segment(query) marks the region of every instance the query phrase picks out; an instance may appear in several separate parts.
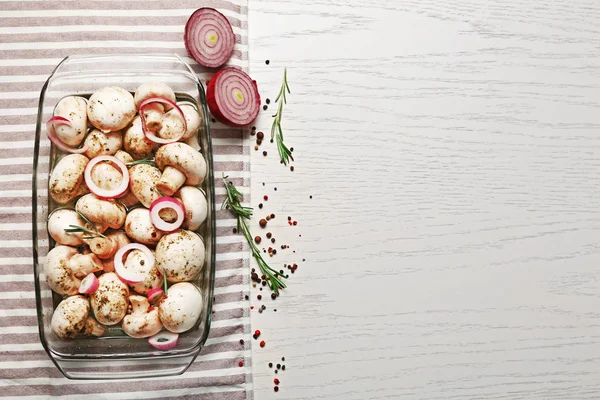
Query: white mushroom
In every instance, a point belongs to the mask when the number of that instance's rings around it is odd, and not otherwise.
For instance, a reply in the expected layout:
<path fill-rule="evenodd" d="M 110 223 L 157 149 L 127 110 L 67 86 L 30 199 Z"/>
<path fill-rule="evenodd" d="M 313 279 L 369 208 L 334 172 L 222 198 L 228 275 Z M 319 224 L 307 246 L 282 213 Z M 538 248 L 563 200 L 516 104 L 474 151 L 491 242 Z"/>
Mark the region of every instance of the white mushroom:
<path fill-rule="evenodd" d="M 176 98 L 175 94 L 171 88 L 167 85 L 163 83 L 155 82 L 148 82 L 140 85 L 136 91 L 134 96 L 136 108 L 139 108 L 140 104 L 145 100 L 149 98 L 155 97 L 159 97 L 166 98 L 176 103 Z"/>
<path fill-rule="evenodd" d="M 194 150 L 199 151 L 201 150 L 201 146 L 199 142 L 198 141 L 198 135 L 193 135 L 186 140 L 183 142 L 185 143 L 194 149 Z"/>
<path fill-rule="evenodd" d="M 81 197 L 77 202 L 75 207 L 77 211 L 86 216 L 91 222 L 96 224 L 98 223 L 106 225 L 114 229 L 117 229 L 121 227 L 125 221 L 126 214 L 126 210 L 124 206 L 111 199 L 100 199 L 92 194 L 88 194 Z"/>
<path fill-rule="evenodd" d="M 162 196 L 156 191 L 156 186 L 161 176 L 161 171 L 152 165 L 144 164 L 138 164 L 133 166 L 129 170 L 130 180 L 130 184 L 129 186 L 130 190 L 141 203 L 146 207 L 150 207 L 153 201 Z"/>
<path fill-rule="evenodd" d="M 131 162 L 134 161 L 133 157 L 131 157 L 131 155 L 125 151 L 121 150 L 117 150 L 115 154 L 114 153 L 115 158 L 119 159 L 121 161 L 126 164 Z"/>
<path fill-rule="evenodd" d="M 158 131 L 158 136 L 164 139 L 172 139 L 176 137 L 181 136 L 182 132 L 185 137 L 187 131 L 183 133 L 184 126 L 183 119 L 179 113 L 176 109 L 173 109 L 162 115 L 162 119 L 160 128 Z"/>
<path fill-rule="evenodd" d="M 100 336 L 105 332 L 105 328 L 99 324 L 93 317 L 89 316 L 90 306 L 88 299 L 84 296 L 78 295 L 67 298 L 59 303 L 52 316 L 51 325 L 51 330 L 58 339 L 63 340 L 71 340 L 80 335 L 89 335 Z"/>
<path fill-rule="evenodd" d="M 122 323 L 122 330 L 128 335 L 134 338 L 143 338 L 155 335 L 162 329 L 162 324 L 159 317 L 158 309 L 154 308 L 150 309 L 150 305 L 146 297 L 137 295 L 132 295 L 128 298 L 131 304 L 131 313 L 125 316 Z"/>
<path fill-rule="evenodd" d="M 148 245 L 156 245 L 163 236 L 163 232 L 155 228 L 151 221 L 149 209 L 139 207 L 132 210 L 128 213 L 125 222 L 125 231 L 129 237 L 137 242 Z"/>
<path fill-rule="evenodd" d="M 96 255 L 92 254 L 80 254 L 77 249 L 69 246 L 58 245 L 48 252 L 44 267 L 44 272 L 46 277 L 46 281 L 51 289 L 59 294 L 65 295 L 74 295 L 78 293 L 79 286 L 81 285 L 81 279 L 90 273 L 103 270 L 103 265 Z"/>
<path fill-rule="evenodd" d="M 125 131 L 123 139 L 123 148 L 135 159 L 143 159 L 149 156 L 156 145 L 155 143 L 148 139 L 146 137 L 143 131 L 140 117 L 136 116 L 129 127 Z"/>
<path fill-rule="evenodd" d="M 176 282 L 189 281 L 195 278 L 201 271 L 203 267 L 205 259 L 205 247 L 201 238 L 196 234 L 187 230 L 182 229 L 163 236 L 156 247 L 156 262 L 159 270 L 164 270 L 169 282 Z"/>
<path fill-rule="evenodd" d="M 71 122 L 71 126 L 63 125 L 56 126 L 55 128 L 58 138 L 64 143 L 71 147 L 80 145 L 83 140 L 87 131 L 87 126 L 88 122 L 87 115 L 87 101 L 85 98 L 77 96 L 68 96 L 59 101 L 54 111 L 54 115 L 66 118 Z"/>
<path fill-rule="evenodd" d="M 165 145 L 159 148 L 156 154 L 156 161 L 158 166 L 163 172 L 156 186 L 165 195 L 170 196 L 185 183 L 190 186 L 201 184 L 206 174 L 206 163 L 201 153 L 184 143 L 178 142 Z"/>
<path fill-rule="evenodd" d="M 59 209 L 50 214 L 47 225 L 50 236 L 59 244 L 71 246 L 77 246 L 83 243 L 81 238 L 82 234 L 75 232 L 66 232 L 65 229 L 69 229 L 71 225 L 86 227 L 86 223 L 74 210 L 68 209 Z"/>
<path fill-rule="evenodd" d="M 49 189 L 51 197 L 59 204 L 64 204 L 68 203 L 78 196 L 89 192 L 84 180 L 84 172 L 89 159 L 81 154 L 70 154 L 61 159 L 55 167 L 51 174 L 49 181 Z"/>
<path fill-rule="evenodd" d="M 203 303 L 202 295 L 196 286 L 188 282 L 183 282 L 172 285 L 169 289 L 168 297 L 162 300 L 159 306 L 159 313 L 160 319 L 164 327 L 171 332 L 178 333 L 184 332 L 191 329 L 197 322 L 200 317 Z"/>
<path fill-rule="evenodd" d="M 128 286 L 119 279 L 115 273 L 109 272 L 102 275 L 98 278 L 99 282 L 99 288 L 90 296 L 92 309 L 98 322 L 108 326 L 118 324 L 126 314 L 128 306 L 129 291 Z"/>
<path fill-rule="evenodd" d="M 125 270 L 132 271 L 137 275 L 143 275 L 144 279 L 140 282 L 135 284 L 130 284 L 130 287 L 136 292 L 145 296 L 151 289 L 160 287 L 163 282 L 163 276 L 159 271 L 155 262 L 151 263 L 150 261 L 142 251 L 138 250 L 133 250 L 128 253 L 124 264 Z"/>
<path fill-rule="evenodd" d="M 108 190 L 112 190 L 117 189 L 123 180 L 123 174 L 120 168 L 116 167 L 112 162 L 100 162 L 95 164 L 91 171 L 90 175 L 92 180 L 99 188 Z"/>
<path fill-rule="evenodd" d="M 93 129 L 88 135 L 85 140 L 85 144 L 89 147 L 84 154 L 90 159 L 102 155 L 114 155 L 122 146 L 122 136 L 121 131 L 107 132 L 103 132 L 97 129 Z"/>
<path fill-rule="evenodd" d="M 92 125 L 99 130 L 106 132 L 119 130 L 127 126 L 132 120 L 136 114 L 137 110 L 133 96 L 123 88 L 111 86 L 100 89 L 93 93 L 88 101 L 87 110 L 88 117 Z"/>
<path fill-rule="evenodd" d="M 110 230 L 104 233 L 105 238 L 98 236 L 87 241 L 91 251 L 103 260 L 112 258 L 117 251 L 122 247 L 130 243 L 128 236 L 123 231 L 117 230 Z"/>
<path fill-rule="evenodd" d="M 195 186 L 184 186 L 179 189 L 174 196 L 176 198 L 183 204 L 185 211 L 185 218 L 182 227 L 193 231 L 197 230 L 206 219 L 208 212 L 208 206 L 206 198 L 203 192 Z"/>
<path fill-rule="evenodd" d="M 187 126 L 187 130 L 181 140 L 187 140 L 193 136 L 197 136 L 196 134 L 202 123 L 202 119 L 200 115 L 195 107 L 189 104 L 181 104 L 180 107 L 184 114 L 186 120 Z M 172 110 L 167 113 L 168 114 L 174 111 Z"/>

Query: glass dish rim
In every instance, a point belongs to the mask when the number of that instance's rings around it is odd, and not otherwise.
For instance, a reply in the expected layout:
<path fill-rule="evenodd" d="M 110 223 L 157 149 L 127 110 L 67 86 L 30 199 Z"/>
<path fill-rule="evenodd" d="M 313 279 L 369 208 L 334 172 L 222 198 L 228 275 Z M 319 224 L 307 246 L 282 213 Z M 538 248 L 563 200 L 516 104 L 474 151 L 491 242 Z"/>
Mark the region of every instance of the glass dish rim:
<path fill-rule="evenodd" d="M 132 53 L 108 54 L 70 55 L 63 58 L 52 71 L 45 82 L 40 92 L 36 122 L 34 145 L 32 180 L 32 240 L 33 266 L 38 334 L 42 345 L 51 360 L 64 375 L 69 378 L 68 374 L 61 367 L 57 361 L 64 360 L 76 361 L 81 360 L 127 360 L 162 359 L 177 358 L 193 356 L 192 362 L 180 373 L 185 372 L 196 358 L 209 335 L 212 319 L 212 312 L 216 263 L 216 211 L 212 138 L 209 121 L 209 117 L 204 87 L 188 63 L 175 53 L 148 53 L 140 54 Z M 211 263 L 209 274 L 209 288 L 207 314 L 204 318 L 204 332 L 196 344 L 190 348 L 163 352 L 149 351 L 142 353 L 122 353 L 85 354 L 79 355 L 65 354 L 56 351 L 49 346 L 44 332 L 43 307 L 40 295 L 42 289 L 39 276 L 40 268 L 38 249 L 38 229 L 37 225 L 38 211 L 38 187 L 37 178 L 40 155 L 40 142 L 42 130 L 43 102 L 48 87 L 53 78 L 60 76 L 57 72 L 62 65 L 69 60 L 124 58 L 128 57 L 143 58 L 169 58 L 185 66 L 188 70 L 180 72 L 196 84 L 199 96 L 200 104 L 204 113 L 204 128 L 207 144 L 204 154 L 206 158 L 208 184 L 211 188 L 210 195 L 207 194 L 211 219 L 210 226 L 211 233 L 210 237 L 211 251 L 209 255 Z M 70 72 L 66 75 L 77 75 L 77 72 Z"/>

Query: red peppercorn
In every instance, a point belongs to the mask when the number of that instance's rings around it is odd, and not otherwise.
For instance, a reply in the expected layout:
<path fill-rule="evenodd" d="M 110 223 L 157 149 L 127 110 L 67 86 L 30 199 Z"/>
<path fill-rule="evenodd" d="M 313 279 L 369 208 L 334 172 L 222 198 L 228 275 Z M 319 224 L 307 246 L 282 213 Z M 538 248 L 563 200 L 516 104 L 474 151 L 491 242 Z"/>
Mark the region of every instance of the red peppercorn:
<path fill-rule="evenodd" d="M 262 295 L 258 294 L 260 295 L 257 295 L 257 299 L 260 300 L 262 299 Z"/>
<path fill-rule="evenodd" d="M 266 219 L 261 219 L 259 222 L 260 227 L 262 228 L 266 227 L 267 223 Z"/>
<path fill-rule="evenodd" d="M 270 214 L 270 218 L 272 219 L 275 218 L 275 214 L 271 213 L 273 214 Z"/>
<path fill-rule="evenodd" d="M 244 365 L 243 361 L 241 361 L 238 363 L 239 367 L 243 367 Z"/>
<path fill-rule="evenodd" d="M 297 221 L 293 221 L 293 225 L 296 226 L 297 225 Z"/>
<path fill-rule="evenodd" d="M 277 385 L 279 385 L 280 382 L 278 378 L 274 378 L 274 383 Z"/>
<path fill-rule="evenodd" d="M 250 306 L 251 311 L 253 308 L 254 310 L 254 306 Z"/>
<path fill-rule="evenodd" d="M 274 389 L 275 392 L 278 392 L 279 389 L 278 386 L 275 386 Z"/>
<path fill-rule="evenodd" d="M 266 344 L 265 341 L 261 341 L 260 343 L 260 347 L 265 347 Z"/>
<path fill-rule="evenodd" d="M 255 330 L 255 333 L 253 333 L 257 336 L 258 336 L 262 333 L 261 332 L 260 330 Z"/>
<path fill-rule="evenodd" d="M 268 195 L 264 195 L 263 198 L 266 202 L 268 199 Z"/>

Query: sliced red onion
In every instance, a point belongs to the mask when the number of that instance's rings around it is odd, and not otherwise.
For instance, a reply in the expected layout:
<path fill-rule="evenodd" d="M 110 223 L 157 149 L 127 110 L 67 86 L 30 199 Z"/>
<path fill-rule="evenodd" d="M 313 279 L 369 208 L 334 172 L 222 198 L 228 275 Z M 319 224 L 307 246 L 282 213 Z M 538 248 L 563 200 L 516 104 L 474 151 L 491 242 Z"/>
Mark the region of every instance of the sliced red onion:
<path fill-rule="evenodd" d="M 256 82 L 249 77 L 246 73 L 234 67 L 226 67 L 215 74 L 210 80 L 207 86 L 207 102 L 210 110 L 214 117 L 226 125 L 239 127 L 248 125 L 256 118 L 259 112 L 261 100 L 257 87 Z"/>
<path fill-rule="evenodd" d="M 203 66 L 211 68 L 215 68 L 225 64 L 232 54 L 236 40 L 231 25 L 225 16 L 218 11 L 212 8 L 200 8 L 194 12 L 188 20 L 185 27 L 184 40 L 187 51 L 196 62 Z"/>
<path fill-rule="evenodd" d="M 161 300 L 164 295 L 164 291 L 160 288 L 153 288 L 148 292 L 147 297 L 149 302 L 153 304 L 157 303 Z"/>
<path fill-rule="evenodd" d="M 90 273 L 82 280 L 79 289 L 78 288 L 79 293 L 84 294 L 92 294 L 98 289 L 99 285 L 99 281 L 95 275 L 94 273 Z"/>
<path fill-rule="evenodd" d="M 85 182 L 91 192 L 99 198 L 106 199 L 118 198 L 125 194 L 128 188 L 130 179 L 127 167 L 122 161 L 113 156 L 105 155 L 95 157 L 88 163 L 84 172 L 84 176 Z M 92 180 L 91 173 L 93 168 L 97 163 L 107 161 L 114 163 L 121 171 L 123 178 L 120 184 L 117 188 L 110 190 L 101 188 Z"/>
<path fill-rule="evenodd" d="M 153 142 L 161 144 L 167 144 L 176 142 L 183 137 L 187 130 L 187 122 L 184 114 L 180 107 L 174 102 L 166 98 L 160 97 L 151 97 L 141 102 L 139 106 L 138 111 L 141 121 L 143 131 L 147 139 L 151 140 Z M 181 116 L 183 121 L 183 129 L 180 135 L 169 139 L 165 139 L 155 136 L 153 132 L 148 129 L 146 125 L 146 117 L 144 113 L 144 109 L 148 107 L 148 104 L 156 103 L 167 104 L 176 109 Z"/>
<path fill-rule="evenodd" d="M 181 226 L 185 218 L 185 210 L 183 205 L 175 198 L 164 196 L 153 201 L 150 207 L 150 217 L 153 225 L 158 229 L 162 231 L 169 232 L 176 230 Z M 159 212 L 166 208 L 173 209 L 177 215 L 176 221 L 172 223 L 168 223 L 160 218 Z"/>
<path fill-rule="evenodd" d="M 145 272 L 136 273 L 133 271 L 126 269 L 123 263 L 123 258 L 126 253 L 132 250 L 139 250 L 143 252 L 147 260 L 151 264 L 147 270 L 151 269 L 155 262 L 155 258 L 149 248 L 144 245 L 137 243 L 130 243 L 120 248 L 114 256 L 114 264 L 115 272 L 122 281 L 127 284 L 136 284 L 142 282 L 146 276 Z"/>
<path fill-rule="evenodd" d="M 148 338 L 149 344 L 159 350 L 164 351 L 174 348 L 177 344 L 178 339 L 179 335 L 177 333 L 173 333 L 168 331 L 164 331 Z"/>
<path fill-rule="evenodd" d="M 61 150 L 67 152 L 75 154 L 79 154 L 84 153 L 88 148 L 87 144 L 77 149 L 72 148 L 67 145 L 59 139 L 55 130 L 54 125 L 65 125 L 71 127 L 72 125 L 71 121 L 66 118 L 59 116 L 54 116 L 48 120 L 46 124 L 47 130 L 47 135 L 50 141 L 57 147 Z"/>

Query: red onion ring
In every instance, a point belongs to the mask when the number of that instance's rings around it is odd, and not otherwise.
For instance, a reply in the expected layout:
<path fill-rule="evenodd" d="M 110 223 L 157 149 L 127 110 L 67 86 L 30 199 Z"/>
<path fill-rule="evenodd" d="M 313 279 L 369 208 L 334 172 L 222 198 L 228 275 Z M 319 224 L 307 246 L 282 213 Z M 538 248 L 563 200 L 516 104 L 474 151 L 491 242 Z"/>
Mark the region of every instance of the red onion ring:
<path fill-rule="evenodd" d="M 88 146 L 86 145 L 78 149 L 71 148 L 59 139 L 55 130 L 54 125 L 65 125 L 71 127 L 72 125 L 71 121 L 66 118 L 59 116 L 54 116 L 48 120 L 46 124 L 47 130 L 47 135 L 50 141 L 57 147 L 61 150 L 67 152 L 75 154 L 81 154 L 88 150 Z"/>
<path fill-rule="evenodd" d="M 212 8 L 200 8 L 191 15 L 186 24 L 184 36 L 185 47 L 193 59 L 200 65 L 211 68 L 215 68 L 225 64 L 232 54 L 236 40 L 231 25 L 225 16 L 218 11 Z"/>
<path fill-rule="evenodd" d="M 97 156 L 88 162 L 84 174 L 85 183 L 93 194 L 100 198 L 109 199 L 121 197 L 128 189 L 130 179 L 127 167 L 122 161 L 113 156 L 104 155 L 102 156 Z M 117 165 L 117 166 L 121 171 L 123 178 L 120 184 L 116 189 L 110 190 L 99 188 L 91 178 L 91 174 L 93 167 L 103 161 L 109 161 Z"/>
<path fill-rule="evenodd" d="M 155 304 L 159 302 L 162 298 L 164 295 L 164 291 L 160 288 L 152 288 L 147 294 L 147 298 L 150 303 Z"/>
<path fill-rule="evenodd" d="M 167 144 L 176 142 L 182 138 L 185 134 L 187 130 L 187 122 L 184 114 L 180 107 L 174 102 L 168 99 L 160 97 L 152 97 L 147 99 L 140 103 L 138 110 L 139 115 L 141 120 L 142 129 L 147 139 L 151 140 L 153 142 L 161 144 Z M 167 104 L 171 106 L 176 109 L 181 116 L 183 121 L 183 129 L 180 135 L 170 139 L 165 139 L 155 136 L 154 133 L 149 130 L 146 125 L 146 118 L 144 113 L 144 109 L 147 105 L 153 103 L 158 103 Z"/>
<path fill-rule="evenodd" d="M 99 281 L 95 275 L 94 273 L 90 273 L 82 280 L 79 289 L 78 288 L 79 293 L 84 294 L 92 294 L 98 289 L 99 285 Z"/>
<path fill-rule="evenodd" d="M 148 343 L 152 346 L 159 350 L 164 351 L 169 350 L 173 348 L 177 345 L 179 335 L 177 333 L 173 333 L 168 331 L 164 331 L 148 338 Z"/>
<path fill-rule="evenodd" d="M 123 257 L 128 251 L 135 250 L 141 250 L 151 264 L 148 269 L 152 268 L 155 262 L 155 258 L 149 248 L 139 243 L 130 243 L 120 248 L 114 256 L 114 262 L 115 272 L 122 281 L 127 284 L 136 284 L 141 282 L 145 279 L 146 275 L 145 273 L 139 273 L 137 274 L 132 271 L 126 269 L 123 263 Z"/>
<path fill-rule="evenodd" d="M 235 67 L 226 67 L 215 74 L 209 82 L 207 86 L 207 102 L 210 110 L 214 117 L 226 125 L 239 127 L 248 125 L 256 118 L 259 112 L 261 100 L 257 87 L 256 82 L 249 77 L 246 73 Z"/>
<path fill-rule="evenodd" d="M 183 205 L 175 198 L 164 196 L 153 201 L 150 207 L 150 218 L 154 226 L 161 231 L 170 232 L 179 228 L 182 224 L 185 218 L 185 210 Z M 177 219 L 174 223 L 169 223 L 161 219 L 158 212 L 166 208 L 173 209 L 177 215 Z"/>

